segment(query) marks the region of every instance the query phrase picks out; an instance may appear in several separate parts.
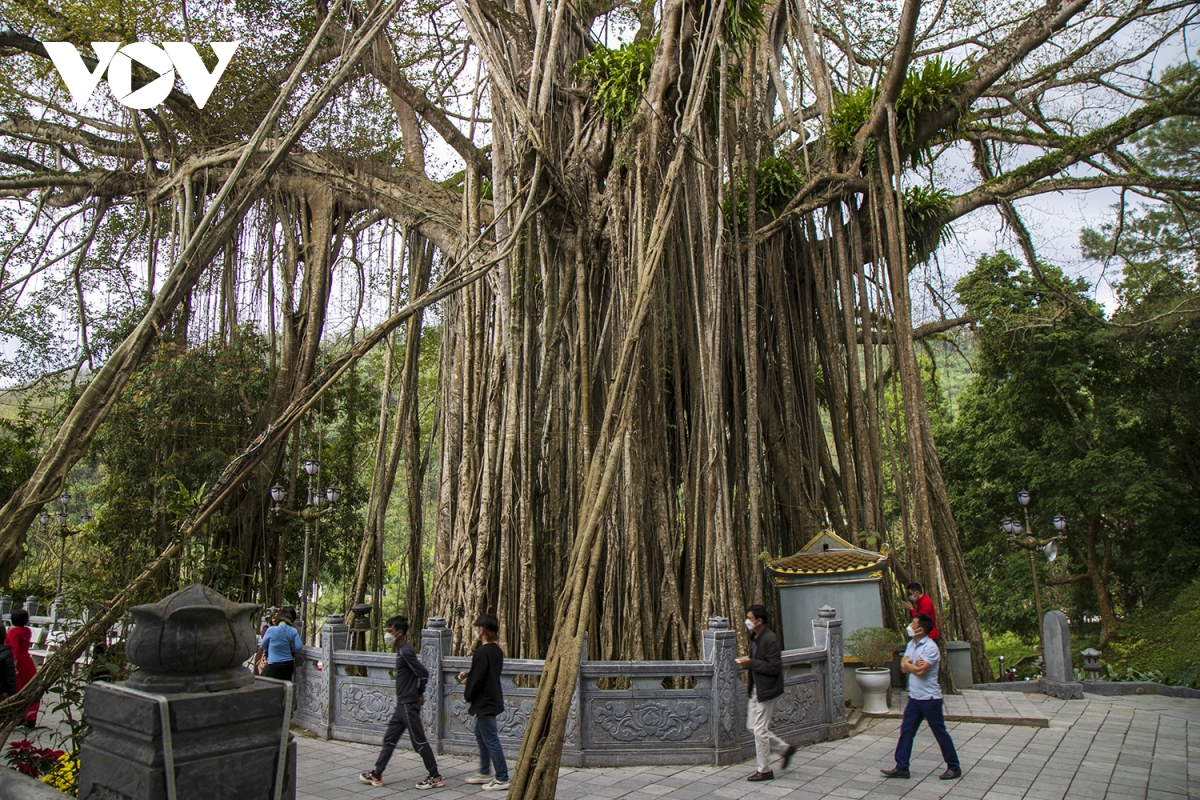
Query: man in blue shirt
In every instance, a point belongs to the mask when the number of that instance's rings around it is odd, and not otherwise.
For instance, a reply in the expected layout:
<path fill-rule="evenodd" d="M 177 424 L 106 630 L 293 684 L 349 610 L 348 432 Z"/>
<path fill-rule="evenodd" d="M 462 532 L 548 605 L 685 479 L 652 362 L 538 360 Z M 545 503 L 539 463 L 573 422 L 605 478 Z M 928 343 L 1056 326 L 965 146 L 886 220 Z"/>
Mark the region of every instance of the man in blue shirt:
<path fill-rule="evenodd" d="M 907 631 L 911 638 L 901 662 L 901 671 L 908 675 L 908 702 L 905 709 L 895 756 L 896 768 L 881 771 L 886 778 L 910 778 L 910 760 L 914 738 L 922 719 L 927 721 L 941 750 L 948 769 L 938 777 L 942 780 L 952 780 L 960 777 L 962 773 L 957 753 L 944 722 L 942 693 L 938 681 L 940 654 L 936 643 L 927 635 L 935 627 L 933 621 L 927 614 L 917 613 Z"/>
<path fill-rule="evenodd" d="M 261 674 L 265 677 L 291 681 L 294 673 L 295 656 L 302 652 L 303 644 L 296 629 L 290 624 L 295 618 L 295 611 L 286 606 L 276 614 L 275 622 L 263 635 L 258 649 L 267 654 L 267 664 Z"/>

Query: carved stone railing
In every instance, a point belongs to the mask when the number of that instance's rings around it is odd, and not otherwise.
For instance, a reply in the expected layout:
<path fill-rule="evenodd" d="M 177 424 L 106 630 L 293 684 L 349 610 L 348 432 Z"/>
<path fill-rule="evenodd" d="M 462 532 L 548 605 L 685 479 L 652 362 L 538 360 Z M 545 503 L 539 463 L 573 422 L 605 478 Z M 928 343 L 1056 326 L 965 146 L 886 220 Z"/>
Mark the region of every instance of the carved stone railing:
<path fill-rule="evenodd" d="M 587 661 L 586 643 L 564 740 L 562 762 L 568 766 L 737 763 L 753 756 L 753 739 L 745 727 L 747 692 L 744 674 L 736 665 L 737 638 L 725 618 L 712 618 L 703 634 L 702 661 Z M 347 650 L 348 630 L 340 617 L 331 617 L 322 632 L 321 646 L 305 648 L 305 662 L 295 675 L 297 698 L 294 723 L 324 738 L 377 744 L 395 707 L 394 655 Z M 785 691 L 776 708 L 771 729 L 790 743 L 803 744 L 846 735 L 841 624 L 827 607 L 813 623 L 815 647 L 784 652 Z M 462 696 L 470 658 L 451 656 L 454 634 L 435 616 L 422 632 L 420 657 L 430 672 L 422 716 L 427 735 L 438 753 L 473 755 L 477 750 L 471 717 Z M 517 752 L 534 702 L 543 661 L 506 658 L 501 680 L 506 706 L 497 723 L 502 747 L 511 755 Z"/>

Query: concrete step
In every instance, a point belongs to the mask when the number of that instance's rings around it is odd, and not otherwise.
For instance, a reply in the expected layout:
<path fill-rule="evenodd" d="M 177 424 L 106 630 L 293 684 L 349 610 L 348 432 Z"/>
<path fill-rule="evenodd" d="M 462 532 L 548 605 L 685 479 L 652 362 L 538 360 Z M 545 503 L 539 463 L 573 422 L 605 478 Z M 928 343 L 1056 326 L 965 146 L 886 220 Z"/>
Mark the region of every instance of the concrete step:
<path fill-rule="evenodd" d="M 1021 693 L 1011 692 L 989 692 L 965 689 L 961 694 L 945 696 L 944 715 L 947 722 L 971 722 L 1044 728 L 1049 726 L 1049 718 Z M 888 714 L 874 716 L 881 718 L 902 718 L 904 706 L 907 702 L 907 692 L 903 690 L 893 690 Z"/>

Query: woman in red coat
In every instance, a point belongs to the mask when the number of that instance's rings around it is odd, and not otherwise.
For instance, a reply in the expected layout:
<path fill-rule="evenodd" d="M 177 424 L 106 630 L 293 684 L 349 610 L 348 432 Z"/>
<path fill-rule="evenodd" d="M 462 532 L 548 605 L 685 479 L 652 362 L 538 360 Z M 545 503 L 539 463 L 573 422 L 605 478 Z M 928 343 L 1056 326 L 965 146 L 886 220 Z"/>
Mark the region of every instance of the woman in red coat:
<path fill-rule="evenodd" d="M 28 626 L 29 612 L 23 608 L 15 610 L 12 614 L 12 627 L 6 636 L 5 643 L 11 648 L 15 660 L 17 687 L 19 692 L 32 678 L 37 671 L 29 651 L 33 634 Z M 34 727 L 37 722 L 39 703 L 34 703 L 25 711 L 24 724 L 28 727 Z"/>

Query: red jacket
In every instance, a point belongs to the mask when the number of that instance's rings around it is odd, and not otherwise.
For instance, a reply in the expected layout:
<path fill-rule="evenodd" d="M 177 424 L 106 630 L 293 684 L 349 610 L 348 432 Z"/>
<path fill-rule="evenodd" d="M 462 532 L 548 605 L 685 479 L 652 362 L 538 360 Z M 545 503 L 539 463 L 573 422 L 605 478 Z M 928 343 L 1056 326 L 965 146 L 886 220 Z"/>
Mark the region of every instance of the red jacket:
<path fill-rule="evenodd" d="M 909 611 L 911 617 L 915 618 L 916 614 L 924 614 L 929 616 L 934 622 L 934 626 L 932 630 L 928 632 L 928 637 L 934 640 L 939 640 L 939 633 L 935 623 L 937 619 L 934 605 L 930 597 L 926 594 L 922 594 L 916 601 L 914 609 Z"/>

